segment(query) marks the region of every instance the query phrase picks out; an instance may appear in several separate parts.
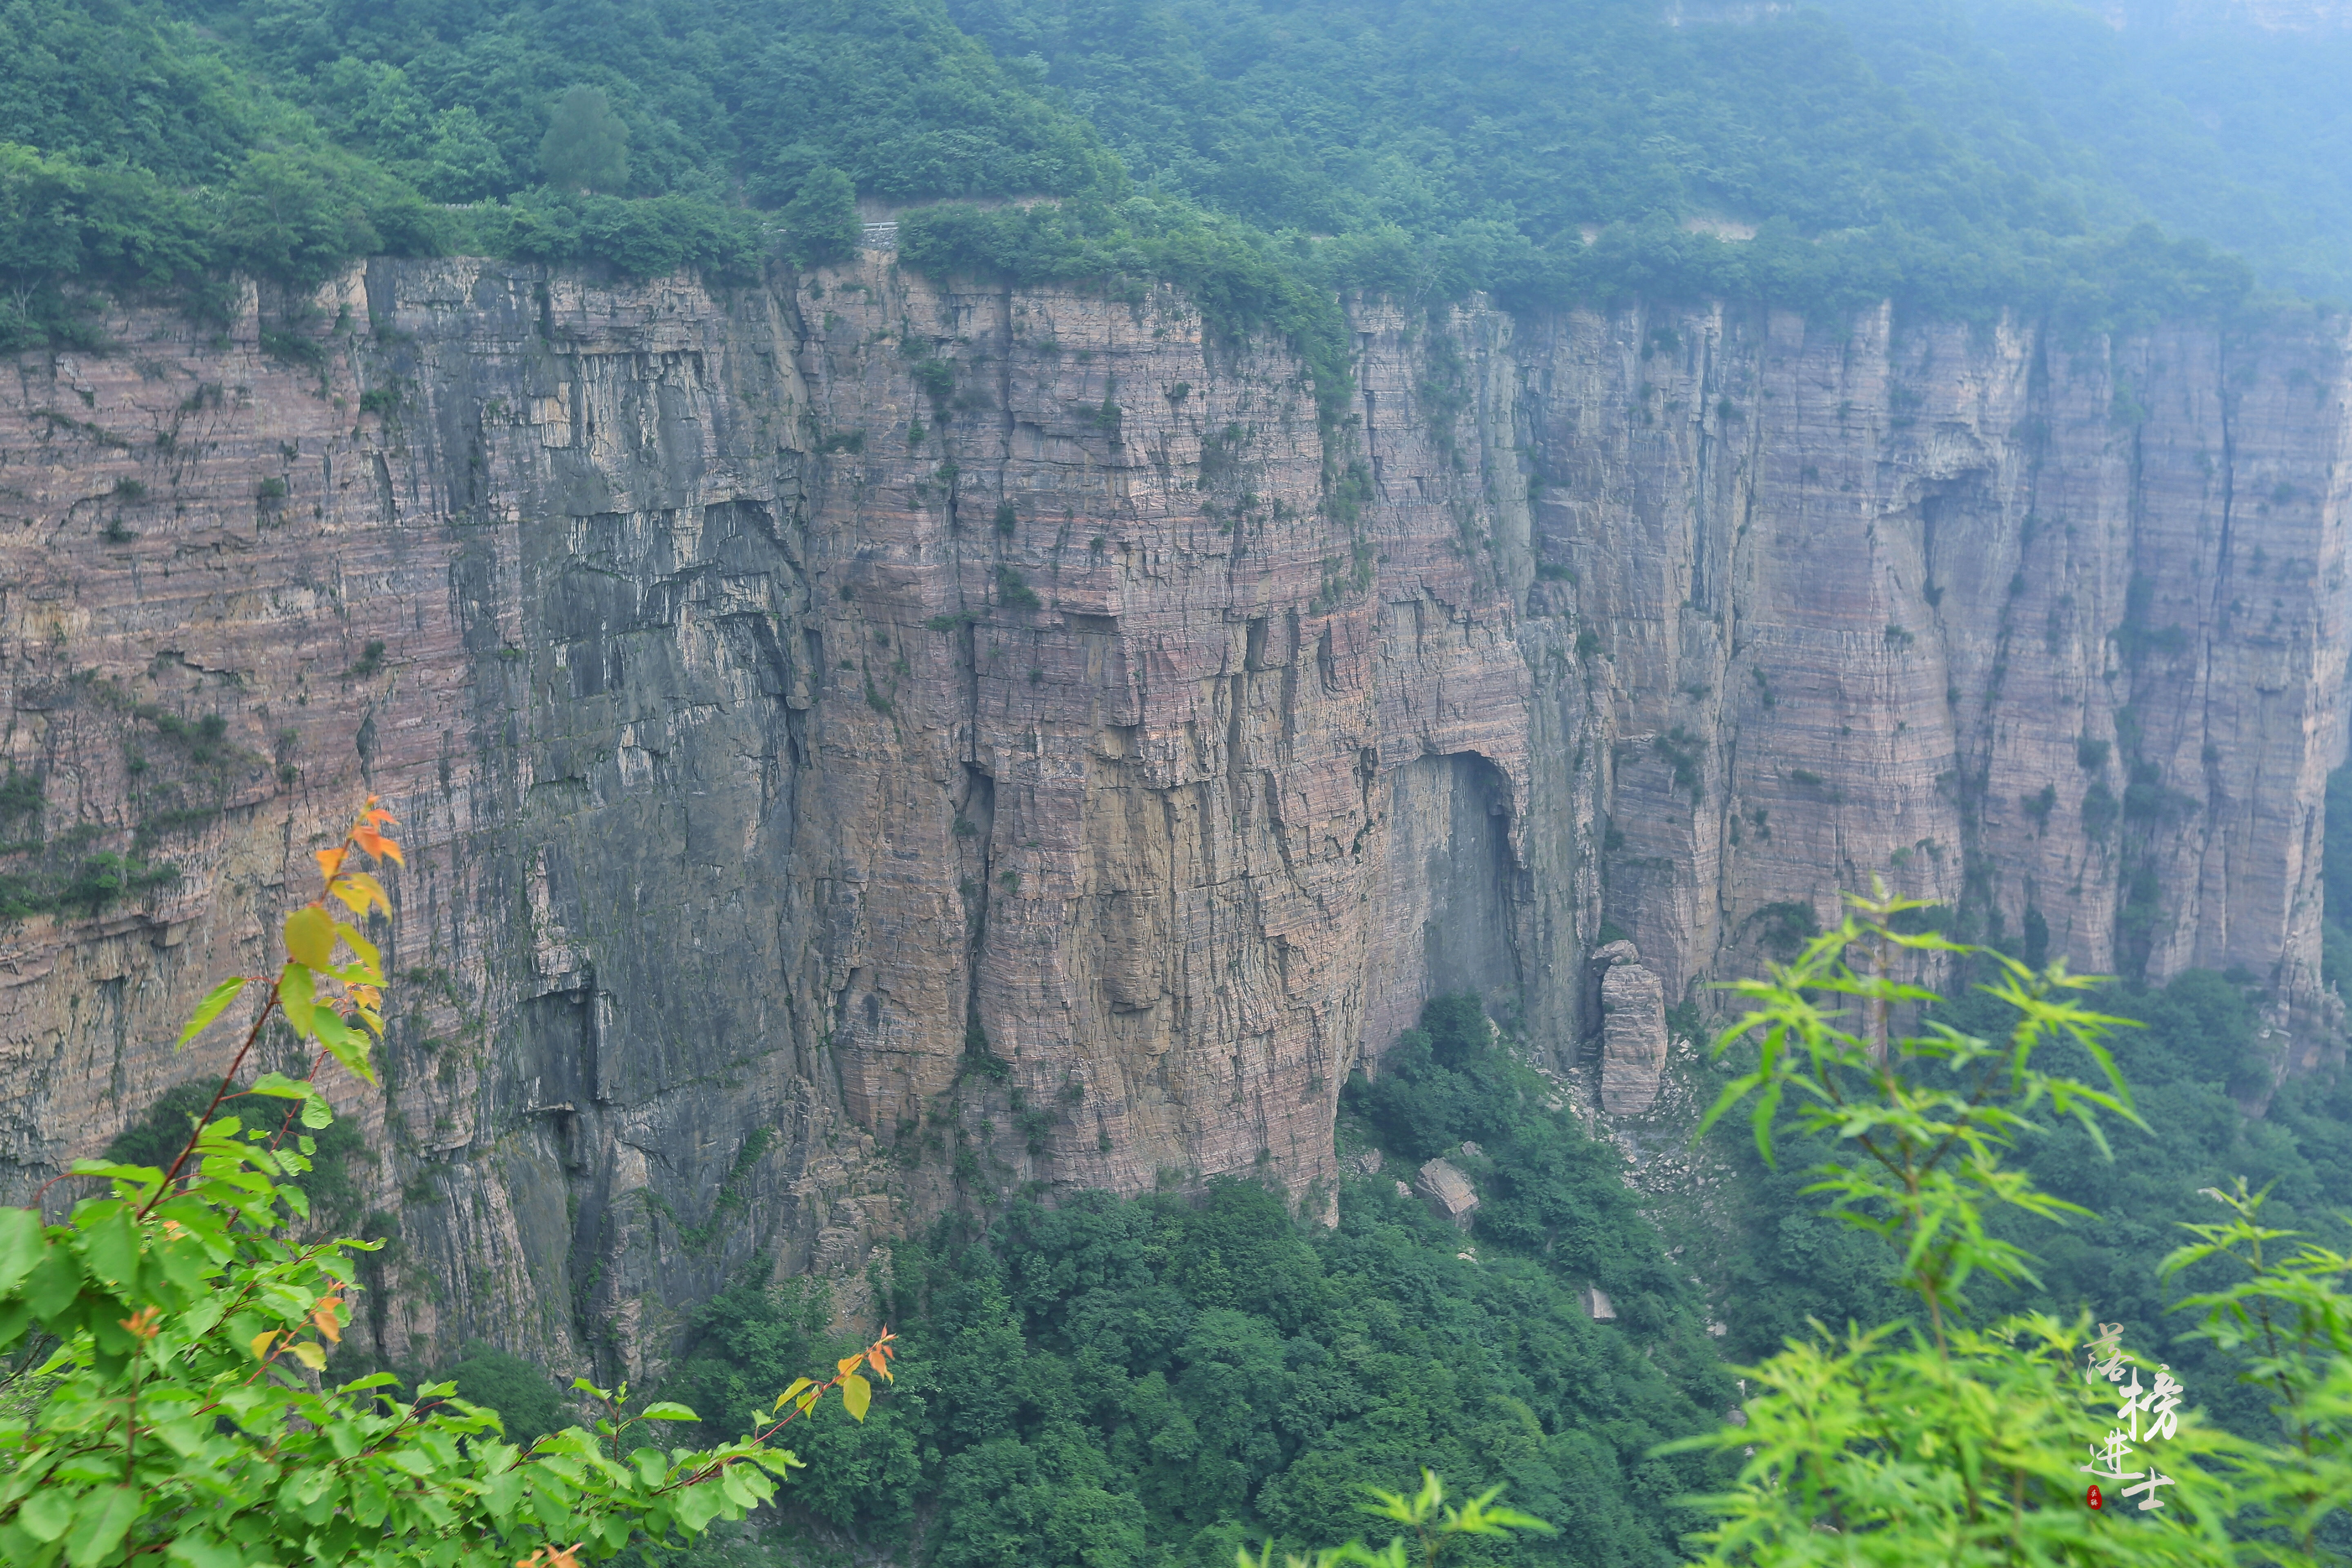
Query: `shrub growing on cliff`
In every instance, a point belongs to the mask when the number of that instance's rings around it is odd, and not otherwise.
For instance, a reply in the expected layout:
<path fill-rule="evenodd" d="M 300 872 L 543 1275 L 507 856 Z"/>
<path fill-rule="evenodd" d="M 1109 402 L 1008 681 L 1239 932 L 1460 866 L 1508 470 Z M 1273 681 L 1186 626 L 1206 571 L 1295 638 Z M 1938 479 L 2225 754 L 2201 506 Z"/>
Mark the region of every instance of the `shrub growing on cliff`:
<path fill-rule="evenodd" d="M 251 990 L 262 998 L 237 1053 L 167 1165 L 85 1160 L 71 1173 L 108 1190 L 76 1202 L 64 1224 L 45 1225 L 37 1209 L 0 1208 L 0 1343 L 25 1394 L 0 1414 L 0 1558 L 17 1568 L 155 1561 L 206 1568 L 253 1563 L 453 1563 L 522 1554 L 545 1566 L 613 1555 L 635 1535 L 688 1538 L 768 1500 L 797 1460 L 765 1440 L 836 1388 L 861 1420 L 872 1392 L 860 1368 L 889 1376 L 890 1335 L 842 1362 L 823 1384 L 803 1376 L 775 1400 L 765 1429 L 702 1452 L 646 1443 L 661 1425 L 696 1419 L 683 1405 L 628 1406 L 626 1392 L 575 1384 L 604 1412 L 592 1429 L 574 1426 L 520 1447 L 505 1441 L 499 1415 L 438 1383 L 395 1402 L 387 1373 L 330 1387 L 320 1377 L 348 1321 L 360 1241 L 298 1241 L 291 1227 L 311 1212 L 301 1184 L 334 1117 L 314 1079 L 330 1058 L 371 1082 L 383 978 L 377 950 L 355 922 L 392 906 L 363 860 L 401 858 L 373 800 L 340 845 L 320 852 L 322 894 L 288 915 L 281 931 L 287 960 L 274 975 L 232 977 L 210 992 L 180 1037 L 184 1046 Z M 238 1086 L 252 1048 L 274 1019 L 319 1049 L 310 1080 L 268 1072 Z M 215 1114 L 231 1101 L 247 1101 L 257 1116 Z"/>

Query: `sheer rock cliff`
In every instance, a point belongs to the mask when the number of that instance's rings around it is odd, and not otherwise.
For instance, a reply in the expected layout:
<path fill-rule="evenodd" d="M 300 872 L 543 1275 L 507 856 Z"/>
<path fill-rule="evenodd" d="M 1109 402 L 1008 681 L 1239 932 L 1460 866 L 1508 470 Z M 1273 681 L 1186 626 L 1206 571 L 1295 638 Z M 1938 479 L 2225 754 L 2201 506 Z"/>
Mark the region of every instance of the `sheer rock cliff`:
<path fill-rule="evenodd" d="M 1600 1060 L 1605 942 L 1641 991 L 1639 1057 L 1698 984 L 1786 947 L 1874 874 L 2025 949 L 2159 979 L 2190 966 L 2243 967 L 2270 986 L 2281 1069 L 2334 1039 L 2316 962 L 2323 776 L 2342 755 L 2346 345 L 2340 326 L 2073 341 L 2017 321 L 1984 328 L 1643 307 L 1538 317 L 1358 304 L 1350 400 L 1328 408 L 1283 343 L 1221 334 L 1181 296 L 936 284 L 871 251 L 852 267 L 729 292 L 678 279 L 628 285 L 478 261 L 378 261 L 293 306 L 254 297 L 217 341 L 162 312 L 118 315 L 119 353 L 26 357 L 0 404 L 0 650 L 11 786 L 0 958 L 0 1151 L 21 1194 L 230 1054 L 226 1026 L 178 1056 L 167 1042 L 213 975 L 263 967 L 317 847 L 372 790 L 400 815 L 411 858 L 380 934 L 399 975 L 382 1091 L 338 1089 L 373 1152 L 354 1172 L 379 1229 L 398 1231 L 368 1322 L 395 1361 L 486 1338 L 562 1361 L 658 1362 L 684 1310 L 754 1257 L 826 1277 L 853 1315 L 905 1225 L 984 1189 L 1140 1188 L 1255 1172 L 1328 1212 L 1336 1094 L 1439 992 L 1475 988 L 1563 1067 Z"/>

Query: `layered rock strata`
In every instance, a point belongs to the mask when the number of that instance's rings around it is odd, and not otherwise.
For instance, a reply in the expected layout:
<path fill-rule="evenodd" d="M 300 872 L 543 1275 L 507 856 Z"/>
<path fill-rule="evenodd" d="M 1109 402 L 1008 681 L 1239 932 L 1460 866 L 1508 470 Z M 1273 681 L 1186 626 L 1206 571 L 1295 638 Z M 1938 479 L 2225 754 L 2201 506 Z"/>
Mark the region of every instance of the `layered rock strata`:
<path fill-rule="evenodd" d="M 2231 341 L 2184 328 L 2126 342 L 1696 310 L 1512 317 L 1360 305 L 1351 401 L 1331 416 L 1284 345 L 1222 335 L 1183 297 L 939 285 L 871 252 L 852 268 L 727 293 L 683 280 L 617 285 L 482 262 L 375 262 L 302 308 L 256 299 L 219 343 L 160 313 L 117 317 L 118 353 L 22 359 L 0 413 L 0 676 L 7 692 L 9 913 L 0 955 L 0 1147 L 18 1192 L 100 1145 L 171 1085 L 218 1068 L 226 1045 L 163 1046 L 212 975 L 263 967 L 314 848 L 371 789 L 402 816 L 411 859 L 381 935 L 400 980 L 382 1092 L 343 1091 L 374 1152 L 353 1173 L 398 1246 L 368 1321 L 389 1359 L 429 1359 L 471 1338 L 642 1370 L 667 1352 L 681 1312 L 751 1259 L 828 1277 L 845 1312 L 882 1276 L 881 1237 L 980 1192 L 1144 1186 L 1255 1173 L 1328 1212 L 1336 1093 L 1440 992 L 1474 988 L 1563 1065 L 1586 1058 L 1601 1030 L 1599 933 L 1630 932 L 1658 1008 L 1799 937 L 1873 872 L 2026 948 L 2148 974 L 2241 964 L 2272 986 L 2284 1039 L 2320 1040 L 2316 873 L 2321 780 L 2341 752 L 2344 341 L 2315 322 Z"/>

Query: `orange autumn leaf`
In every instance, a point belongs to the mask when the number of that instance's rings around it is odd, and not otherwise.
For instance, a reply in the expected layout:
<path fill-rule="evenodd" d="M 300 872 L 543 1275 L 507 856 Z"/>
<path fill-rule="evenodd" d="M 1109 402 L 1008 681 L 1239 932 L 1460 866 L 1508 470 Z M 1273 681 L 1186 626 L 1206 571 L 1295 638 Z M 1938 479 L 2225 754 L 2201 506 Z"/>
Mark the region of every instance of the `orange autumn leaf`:
<path fill-rule="evenodd" d="M 379 804 L 378 797 L 370 795 L 364 808 L 347 835 L 347 841 L 379 861 L 387 860 L 404 866 L 404 858 L 399 845 L 382 831 L 385 827 L 396 825 L 397 819 Z"/>
<path fill-rule="evenodd" d="M 322 877 L 331 884 L 339 872 L 348 853 L 347 847 L 340 845 L 332 848 L 315 851 L 316 858 L 320 867 Z"/>
<path fill-rule="evenodd" d="M 365 826 L 355 826 L 351 836 L 352 842 L 374 858 L 404 865 L 404 860 L 397 844 L 371 827 Z"/>
<path fill-rule="evenodd" d="M 329 1296 L 322 1299 L 310 1314 L 311 1321 L 322 1336 L 331 1343 L 339 1344 L 341 1326 L 335 1310 L 341 1304 L 340 1297 Z"/>

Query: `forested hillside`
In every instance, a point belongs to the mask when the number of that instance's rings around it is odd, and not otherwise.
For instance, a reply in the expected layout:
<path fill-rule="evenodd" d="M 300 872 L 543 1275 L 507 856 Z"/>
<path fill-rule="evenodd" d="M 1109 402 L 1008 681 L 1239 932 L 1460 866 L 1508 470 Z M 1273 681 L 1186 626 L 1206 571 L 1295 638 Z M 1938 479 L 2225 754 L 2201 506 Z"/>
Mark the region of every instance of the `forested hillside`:
<path fill-rule="evenodd" d="M 1313 290 L 1354 284 L 1439 297 L 1482 286 L 1527 301 L 1625 292 L 1758 294 L 1804 307 L 1844 307 L 1892 294 L 1938 313 L 2051 309 L 2093 323 L 2232 307 L 2251 275 L 2202 246 L 2245 251 L 2273 283 L 2325 292 L 2344 279 L 2346 194 L 2291 106 L 2322 101 L 2325 62 L 2247 48 L 2231 59 L 2240 104 L 2287 96 L 2208 133 L 2194 105 L 2167 96 L 2179 62 L 2098 38 L 2053 6 L 1990 7 L 1979 25 L 1953 0 L 1800 11 L 1740 24 L 1669 26 L 1650 0 L 1415 0 L 1274 6 L 1245 0 L 1099 5 L 1081 0 L 574 5 L 535 0 L 372 5 L 339 0 L 16 0 L 0 12 L 0 121 L 16 315 L 68 320 L 34 298 L 57 279 L 189 289 L 227 266 L 300 282 L 360 252 L 478 248 L 656 271 L 683 262 L 740 272 L 771 251 L 817 259 L 849 242 L 851 193 L 902 205 L 969 195 L 1061 197 L 1065 208 L 937 229 L 917 259 L 1045 277 L 1154 271 L 1234 296 L 1235 315 L 1299 326 L 1269 270 Z"/>
<path fill-rule="evenodd" d="M 2116 29 L 2083 7 L 2043 0 L 1972 0 L 1973 42 L 2029 88 L 2054 132 L 2082 149 L 2099 177 L 2110 181 L 2171 232 L 2200 237 L 2247 257 L 2265 285 L 2342 302 L 2352 293 L 2352 104 L 2342 87 L 2352 76 L 2352 35 L 2215 27 Z M 1923 99 L 1936 75 L 1932 68 L 1916 71 L 1887 57 L 1880 68 Z M 1888 30 L 1874 24 L 1857 30 L 1875 61 L 1883 58 L 1870 42 Z M 1885 15 L 1885 6 L 1849 7 L 1856 21 Z M 1935 97 L 1939 108 L 1958 96 L 1947 85 Z"/>

